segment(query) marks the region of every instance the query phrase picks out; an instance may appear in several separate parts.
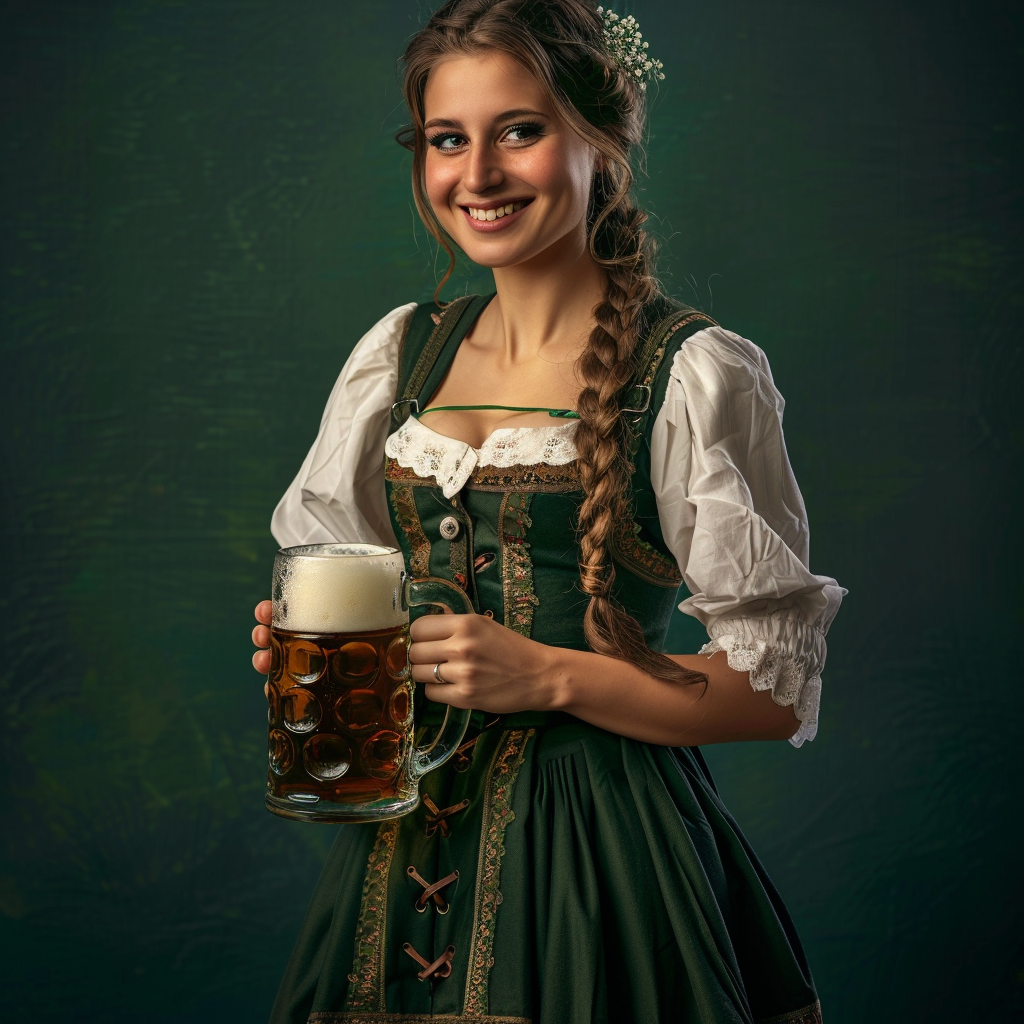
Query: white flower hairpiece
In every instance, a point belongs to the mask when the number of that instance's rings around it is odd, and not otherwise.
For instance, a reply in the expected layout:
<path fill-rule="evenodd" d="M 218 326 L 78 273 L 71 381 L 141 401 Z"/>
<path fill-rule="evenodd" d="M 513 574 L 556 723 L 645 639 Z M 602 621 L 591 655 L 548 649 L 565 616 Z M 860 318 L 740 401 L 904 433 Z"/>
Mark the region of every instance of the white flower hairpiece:
<path fill-rule="evenodd" d="M 643 40 L 637 21 L 632 15 L 624 17 L 599 5 L 596 10 L 603 22 L 603 34 L 606 46 L 614 59 L 627 74 L 635 80 L 641 91 L 646 91 L 647 79 L 664 80 L 663 65 L 661 61 L 651 58 L 647 52 L 649 44 Z"/>

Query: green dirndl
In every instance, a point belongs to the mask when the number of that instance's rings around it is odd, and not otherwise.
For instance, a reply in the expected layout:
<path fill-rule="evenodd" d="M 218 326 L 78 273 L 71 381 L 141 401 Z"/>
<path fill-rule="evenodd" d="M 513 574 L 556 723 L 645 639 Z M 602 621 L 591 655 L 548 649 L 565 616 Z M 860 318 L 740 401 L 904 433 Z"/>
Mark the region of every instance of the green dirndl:
<path fill-rule="evenodd" d="M 493 719 L 478 713 L 458 755 L 421 781 L 422 805 L 411 815 L 381 824 L 341 825 L 277 997 L 271 1024 L 394 1024 L 432 1020 L 526 1024 L 768 1024 L 821 1024 L 820 1009 L 800 943 L 778 894 L 719 798 L 698 750 L 656 747 L 600 730 L 571 716 L 526 712 Z M 386 482 L 394 526 L 411 573 L 452 579 L 464 587 L 478 610 L 543 643 L 583 648 L 582 619 L 587 600 L 579 588 L 574 525 L 580 490 L 573 466 L 477 467 L 459 495 L 446 499 L 435 482 L 387 460 Z M 631 518 L 615 530 L 616 598 L 644 624 L 649 643 L 662 643 L 682 579 L 662 539 L 649 478 L 649 433 L 664 394 L 671 355 L 708 317 L 663 300 L 648 311 L 649 332 L 627 407 L 637 410 Z M 430 399 L 486 298 L 472 297 L 451 305 L 436 325 L 422 306 L 415 312 L 403 343 L 398 396 L 401 404 Z M 432 704 L 416 720 L 439 718 Z"/>

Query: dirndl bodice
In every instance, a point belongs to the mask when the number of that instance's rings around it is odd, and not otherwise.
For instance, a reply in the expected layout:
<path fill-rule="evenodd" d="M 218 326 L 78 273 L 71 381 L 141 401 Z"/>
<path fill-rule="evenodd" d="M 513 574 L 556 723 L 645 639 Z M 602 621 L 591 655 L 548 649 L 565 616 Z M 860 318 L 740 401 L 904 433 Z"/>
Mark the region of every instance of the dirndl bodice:
<path fill-rule="evenodd" d="M 275 1004 L 272 1022 L 375 1024 L 436 1020 L 501 1024 L 657 1024 L 661 1022 L 818 1024 L 821 1014 L 803 951 L 783 903 L 719 797 L 698 749 L 656 747 L 602 730 L 565 714 L 527 712 L 499 717 L 477 713 L 457 756 L 421 781 L 422 805 L 407 817 L 381 824 L 341 825 Z M 459 492 L 447 497 L 435 480 L 389 458 L 384 472 L 392 519 L 410 574 L 452 580 L 467 592 L 477 610 L 544 644 L 584 649 L 583 616 L 588 600 L 579 587 L 576 521 L 581 495 L 574 463 L 475 468 Z M 648 311 L 649 331 L 626 402 L 635 438 L 629 512 L 615 529 L 616 598 L 642 623 L 649 644 L 661 647 L 683 578 L 661 535 L 649 474 L 649 438 L 673 351 L 710 321 L 702 314 L 663 300 Z M 450 305 L 440 318 L 418 308 L 403 339 L 396 418 L 426 406 L 487 297 L 471 297 Z M 443 710 L 419 697 L 416 720 L 429 728 Z M 694 650 L 707 638 L 694 623 Z"/>

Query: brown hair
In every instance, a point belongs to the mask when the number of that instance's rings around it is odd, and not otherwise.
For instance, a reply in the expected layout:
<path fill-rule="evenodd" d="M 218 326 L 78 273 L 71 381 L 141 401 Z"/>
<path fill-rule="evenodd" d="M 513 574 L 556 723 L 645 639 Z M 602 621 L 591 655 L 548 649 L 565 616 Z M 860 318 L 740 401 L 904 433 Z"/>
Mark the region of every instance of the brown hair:
<path fill-rule="evenodd" d="M 603 24 L 593 4 L 580 0 L 447 0 L 410 43 L 404 55 L 404 95 L 414 122 L 397 136 L 413 153 L 413 195 L 422 221 L 449 257 L 449 266 L 438 288 L 438 293 L 456 266 L 453 245 L 433 213 L 425 189 L 424 94 L 430 72 L 442 59 L 496 49 L 517 61 L 546 89 L 562 119 L 603 156 L 594 178 L 588 217 L 590 254 L 606 273 L 605 295 L 594 311 L 596 324 L 576 367 L 583 384 L 577 406 L 580 420 L 576 435 L 580 479 L 585 496 L 579 514 L 581 588 L 591 597 L 584 621 L 585 635 L 593 651 L 633 662 L 657 678 L 706 682 L 705 675 L 689 671 L 648 647 L 640 624 L 615 602 L 612 594 L 616 571 L 612 551 L 615 520 L 630 514 L 626 495 L 630 474 L 628 429 L 620 412 L 620 395 L 636 372 L 636 348 L 645 328 L 644 309 L 660 290 L 653 271 L 653 247 L 642 227 L 647 217 L 630 196 L 634 178 L 630 157 L 641 148 L 645 121 L 644 93 L 614 62 L 603 43 Z"/>

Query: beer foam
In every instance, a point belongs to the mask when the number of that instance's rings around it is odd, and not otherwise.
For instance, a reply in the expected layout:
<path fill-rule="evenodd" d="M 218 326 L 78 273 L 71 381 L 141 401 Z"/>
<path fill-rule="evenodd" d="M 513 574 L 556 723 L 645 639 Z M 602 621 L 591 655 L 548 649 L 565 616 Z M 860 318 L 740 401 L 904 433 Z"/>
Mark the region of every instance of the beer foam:
<path fill-rule="evenodd" d="M 365 544 L 323 544 L 289 548 L 280 553 L 275 561 L 273 587 L 273 626 L 295 632 L 322 633 L 361 632 L 396 627 L 408 622 L 408 611 L 403 608 L 401 586 L 404 563 L 401 553 L 395 549 Z"/>

